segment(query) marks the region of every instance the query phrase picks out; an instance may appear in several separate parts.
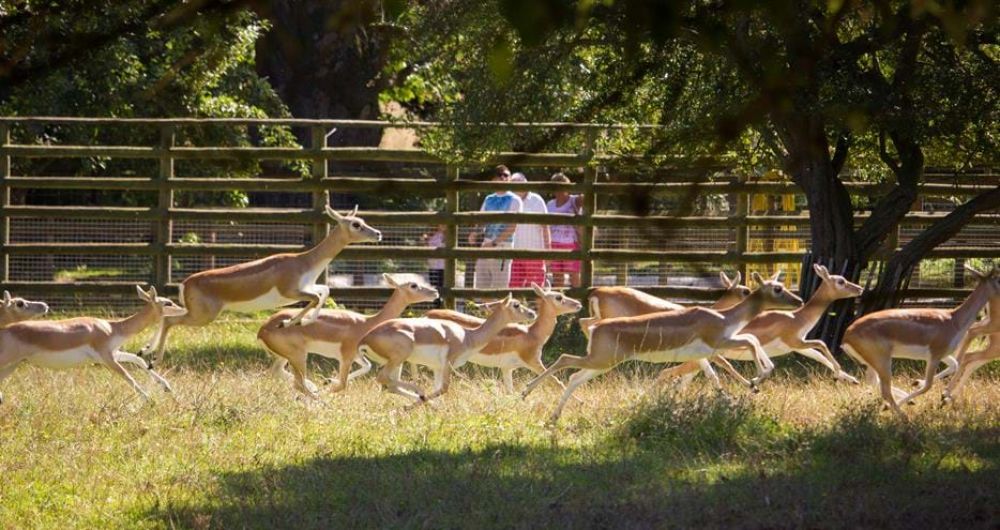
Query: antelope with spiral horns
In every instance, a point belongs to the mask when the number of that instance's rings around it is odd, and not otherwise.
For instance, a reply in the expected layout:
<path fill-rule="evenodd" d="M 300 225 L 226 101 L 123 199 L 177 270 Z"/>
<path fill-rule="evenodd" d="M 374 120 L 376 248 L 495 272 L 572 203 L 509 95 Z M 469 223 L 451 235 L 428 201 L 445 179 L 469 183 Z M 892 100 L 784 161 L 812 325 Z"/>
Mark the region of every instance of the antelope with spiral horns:
<path fill-rule="evenodd" d="M 127 340 L 165 318 L 180 316 L 186 311 L 166 298 L 158 297 L 154 287 L 147 292 L 136 286 L 139 296 L 146 304 L 136 314 L 122 320 L 110 321 L 98 318 L 83 317 L 54 321 L 24 321 L 0 328 L 0 381 L 9 376 L 22 362 L 50 369 L 67 369 L 87 364 L 101 364 L 127 381 L 141 395 L 148 400 L 150 396 L 134 379 L 121 363 L 133 364 L 145 369 L 150 376 L 167 391 L 171 391 L 169 383 L 150 368 L 142 358 L 119 349 Z"/>
<path fill-rule="evenodd" d="M 519 368 L 527 368 L 539 376 L 545 369 L 542 360 L 543 347 L 552 335 L 559 315 L 575 313 L 583 309 L 580 302 L 557 291 L 547 290 L 532 282 L 531 286 L 538 298 L 537 310 L 538 316 L 531 325 L 509 324 L 502 330 L 481 350 L 470 357 L 469 362 L 483 366 L 500 368 L 507 391 L 513 393 L 513 371 Z M 476 328 L 484 323 L 483 319 L 450 310 L 431 310 L 423 316 L 430 318 L 449 320 L 468 328 Z"/>
<path fill-rule="evenodd" d="M 867 367 L 866 373 L 868 381 L 879 388 L 882 398 L 900 417 L 906 418 L 900 407 L 929 390 L 933 384 L 937 365 L 944 359 L 959 351 L 968 331 L 973 325 L 980 310 L 988 303 L 1000 296 L 1000 274 L 995 267 L 990 273 L 984 274 L 967 267 L 979 283 L 963 303 L 953 309 L 912 308 L 882 310 L 865 315 L 851 324 L 845 332 L 842 347 L 852 358 Z M 919 388 L 908 394 L 892 385 L 892 357 L 926 361 L 925 376 Z"/>
<path fill-rule="evenodd" d="M 753 277 L 760 287 L 739 303 L 727 309 L 717 310 L 699 307 L 632 317 L 614 318 L 600 321 L 593 326 L 586 356 L 580 357 L 564 354 L 542 374 L 530 382 L 523 393 L 525 397 L 545 378 L 565 369 L 579 368 L 572 376 L 550 419 L 553 423 L 558 419 L 568 399 L 579 386 L 625 361 L 636 360 L 659 363 L 704 360 L 718 351 L 744 349 L 753 351 L 758 368 L 758 377 L 753 381 L 757 384 L 770 374 L 769 362 L 756 337 L 738 332 L 753 318 L 766 309 L 799 307 L 802 301 L 773 278 L 766 281 L 754 272 Z"/>
<path fill-rule="evenodd" d="M 0 327 L 6 326 L 10 324 L 43 316 L 48 312 L 48 305 L 43 302 L 29 301 L 19 297 L 12 297 L 6 289 L 3 293 L 3 300 L 0 304 Z"/>
<path fill-rule="evenodd" d="M 381 240 L 381 233 L 367 225 L 357 214 L 357 206 L 351 214 L 341 215 L 327 205 L 326 212 L 337 224 L 320 243 L 305 252 L 279 254 L 249 262 L 192 274 L 181 283 L 179 299 L 187 310 L 185 315 L 165 318 L 153 340 L 142 351 L 143 356 L 154 350 L 156 364 L 162 362 L 168 334 L 173 326 L 203 326 L 213 322 L 222 311 L 250 312 L 277 308 L 304 301 L 308 304 L 281 324 L 285 326 L 311 322 L 317 317 L 329 294 L 329 287 L 315 283 L 332 260 L 349 244 Z"/>
<path fill-rule="evenodd" d="M 595 323 L 603 319 L 631 316 L 684 309 L 685 306 L 648 294 L 633 288 L 619 287 L 597 287 L 592 289 L 588 297 L 591 317 L 578 319 L 584 335 L 589 337 L 590 329 Z M 715 309 L 724 309 L 734 305 L 750 294 L 750 289 L 741 285 L 742 275 L 738 272 L 732 280 L 721 270 L 718 275 L 725 292 L 710 308 Z"/>
<path fill-rule="evenodd" d="M 388 274 L 383 274 L 384 281 L 395 290 L 380 311 L 376 315 L 366 316 L 352 311 L 323 309 L 313 322 L 299 326 L 282 326 L 283 322 L 291 316 L 291 311 L 287 310 L 275 314 L 263 325 L 258 334 L 258 338 L 269 352 L 276 357 L 270 371 L 278 375 L 285 374 L 284 367 L 288 363 L 293 371 L 295 388 L 311 397 L 316 397 L 316 387 L 307 377 L 307 357 L 310 352 L 326 357 L 339 360 L 339 381 L 332 390 L 343 390 L 349 381 L 370 371 L 372 365 L 364 356 L 358 355 L 358 342 L 375 326 L 387 320 L 399 317 L 408 305 L 433 301 L 438 298 L 438 292 L 435 288 L 416 282 L 399 282 Z M 362 367 L 353 372 L 349 370 L 356 361 Z"/>
<path fill-rule="evenodd" d="M 451 370 L 462 366 L 473 355 L 481 351 L 509 323 L 527 322 L 535 318 L 535 312 L 509 295 L 502 302 L 492 305 L 492 312 L 482 325 L 472 329 L 468 329 L 452 321 L 422 317 L 394 319 L 379 324 L 364 337 L 359 346 L 360 351 L 371 359 L 383 365 L 377 375 L 377 380 L 389 391 L 412 399 L 417 403 L 422 403 L 444 394 L 449 389 Z M 429 367 L 435 374 L 435 388 L 431 394 L 426 394 L 416 384 L 400 380 L 402 365 L 407 360 Z"/>
<path fill-rule="evenodd" d="M 757 338 L 769 358 L 781 356 L 794 351 L 823 365 L 834 373 L 835 378 L 858 384 L 858 380 L 843 371 L 837 360 L 824 342 L 816 339 L 807 339 L 806 336 L 822 317 L 831 303 L 837 300 L 856 297 L 862 294 L 863 288 L 838 275 L 831 275 L 825 266 L 814 264 L 814 270 L 821 281 L 821 285 L 803 306 L 793 311 L 767 311 L 754 318 L 739 333 L 752 335 Z M 678 366 L 665 369 L 660 375 L 661 380 L 694 372 L 700 368 L 697 363 L 689 362 Z M 724 357 L 735 360 L 754 360 L 747 351 L 723 352 Z"/>

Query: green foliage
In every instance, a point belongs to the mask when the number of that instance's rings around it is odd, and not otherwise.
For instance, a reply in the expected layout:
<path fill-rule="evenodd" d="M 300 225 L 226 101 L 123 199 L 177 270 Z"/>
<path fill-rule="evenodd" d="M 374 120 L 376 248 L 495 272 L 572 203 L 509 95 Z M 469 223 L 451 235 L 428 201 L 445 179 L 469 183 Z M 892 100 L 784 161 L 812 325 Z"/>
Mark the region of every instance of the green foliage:
<path fill-rule="evenodd" d="M 117 34 L 105 45 L 97 47 L 69 67 L 49 69 L 10 90 L 0 90 L 0 114 L 15 115 L 138 117 L 286 117 L 290 114 L 267 82 L 255 73 L 254 45 L 266 29 L 266 24 L 250 11 L 238 9 L 214 16 L 198 16 L 185 26 L 166 28 L 159 25 L 140 25 L 140 29 Z M 118 26 L 142 22 L 155 3 L 138 0 L 115 2 L 104 0 L 84 6 L 71 4 L 45 14 L 46 32 L 32 42 L 26 61 L 44 64 L 53 55 L 62 51 L 56 41 L 61 33 L 114 32 Z M 159 146 L 161 131 L 141 126 L 95 127 L 71 124 L 59 124 L 13 130 L 15 143 L 138 145 Z M 176 132 L 176 144 L 198 146 L 297 146 L 294 135 L 286 128 L 262 127 L 211 126 L 207 127 L 180 127 Z M 130 175 L 156 174 L 155 161 L 89 158 L 21 162 L 17 171 L 27 174 Z M 260 164 L 250 161 L 178 163 L 180 176 L 251 176 L 260 173 Z M 242 206 L 247 202 L 245 193 L 178 193 L 178 206 L 209 203 Z M 47 8 L 19 2 L 3 14 L 15 21 L 3 39 L 13 43 L 32 31 L 27 22 L 17 25 L 18 16 L 39 15 L 36 11 Z M 94 197 L 95 202 L 144 202 L 146 197 L 123 198 L 112 193 Z M 288 169 L 304 174 L 304 163 L 294 163 Z"/>
<path fill-rule="evenodd" d="M 696 2 L 654 3 L 631 0 L 604 2 L 442 0 L 418 4 L 402 17 L 413 38 L 401 42 L 394 65 L 409 65 L 413 73 L 400 86 L 408 88 L 395 96 L 453 124 L 522 121 L 559 121 L 657 123 L 663 128 L 653 131 L 625 131 L 601 139 L 608 151 L 674 153 L 687 156 L 735 151 L 742 166 L 763 171 L 780 165 L 812 126 L 834 139 L 846 135 L 852 150 L 849 163 L 858 178 L 875 178 L 886 173 L 877 140 L 888 131 L 904 130 L 925 147 L 929 163 L 962 166 L 995 162 L 998 143 L 998 108 L 997 27 L 987 2 L 976 2 L 939 9 L 910 8 L 908 3 L 761 2 L 757 3 L 705 4 Z M 556 132 L 525 135 L 505 127 L 463 126 L 427 139 L 431 149 L 477 153 L 541 144 L 548 150 L 579 147 L 579 138 L 569 140 Z M 814 123 L 798 123 L 808 115 Z"/>

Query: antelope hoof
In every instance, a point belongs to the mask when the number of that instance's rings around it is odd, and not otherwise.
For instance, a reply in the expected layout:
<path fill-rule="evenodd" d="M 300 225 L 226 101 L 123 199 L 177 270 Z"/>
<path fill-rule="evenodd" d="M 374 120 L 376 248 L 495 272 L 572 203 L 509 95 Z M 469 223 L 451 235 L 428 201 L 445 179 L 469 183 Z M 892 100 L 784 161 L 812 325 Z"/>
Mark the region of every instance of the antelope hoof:
<path fill-rule="evenodd" d="M 760 387 L 755 382 L 751 382 L 750 387 L 749 387 L 752 393 L 757 394 L 760 392 Z"/>

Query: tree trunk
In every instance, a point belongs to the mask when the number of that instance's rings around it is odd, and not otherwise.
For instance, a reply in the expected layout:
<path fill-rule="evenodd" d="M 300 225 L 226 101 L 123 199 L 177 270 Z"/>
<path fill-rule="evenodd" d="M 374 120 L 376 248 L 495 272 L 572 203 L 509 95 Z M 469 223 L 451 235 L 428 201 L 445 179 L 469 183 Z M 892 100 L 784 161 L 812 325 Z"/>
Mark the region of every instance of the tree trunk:
<path fill-rule="evenodd" d="M 378 94 L 385 87 L 380 77 L 386 61 L 387 42 L 385 36 L 371 25 L 379 12 L 379 2 L 372 0 L 271 0 L 257 4 L 259 13 L 272 24 L 272 28 L 257 42 L 256 59 L 258 73 L 267 78 L 296 118 L 355 119 L 377 119 L 380 114 Z M 381 137 L 380 129 L 340 129 L 330 136 L 328 146 L 377 146 Z M 308 144 L 309 131 L 296 131 L 302 143 Z"/>

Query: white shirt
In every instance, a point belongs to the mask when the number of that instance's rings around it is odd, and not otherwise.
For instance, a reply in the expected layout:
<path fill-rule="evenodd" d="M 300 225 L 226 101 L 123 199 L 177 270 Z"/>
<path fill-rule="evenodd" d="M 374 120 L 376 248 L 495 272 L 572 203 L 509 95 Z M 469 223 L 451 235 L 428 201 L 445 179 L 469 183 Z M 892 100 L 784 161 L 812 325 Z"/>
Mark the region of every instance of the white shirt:
<path fill-rule="evenodd" d="M 544 230 L 547 228 L 543 225 L 523 224 L 518 224 L 515 231 L 513 244 L 513 248 L 518 249 L 545 249 Z M 530 191 L 523 200 L 523 213 L 531 213 L 548 214 L 548 209 L 544 199 L 538 194 Z"/>

